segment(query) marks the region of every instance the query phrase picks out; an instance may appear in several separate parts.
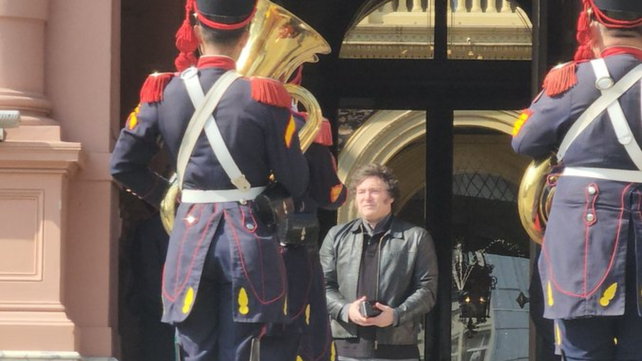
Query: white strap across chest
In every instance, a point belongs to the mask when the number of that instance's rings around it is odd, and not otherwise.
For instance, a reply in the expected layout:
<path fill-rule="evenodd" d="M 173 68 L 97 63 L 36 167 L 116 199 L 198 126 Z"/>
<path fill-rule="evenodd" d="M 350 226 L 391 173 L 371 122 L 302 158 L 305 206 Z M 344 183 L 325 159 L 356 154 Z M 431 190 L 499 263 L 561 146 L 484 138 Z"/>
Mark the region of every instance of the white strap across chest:
<path fill-rule="evenodd" d="M 638 170 L 642 170 L 642 151 L 634 137 L 619 101 L 614 101 L 608 106 L 607 110 L 610 120 L 620 144 L 624 146 L 631 159 L 636 165 Z M 597 59 L 600 60 L 591 62 L 594 68 L 595 73 L 598 80 L 611 77 L 603 59 Z M 600 89 L 604 95 L 610 88 L 605 89 Z"/>
<path fill-rule="evenodd" d="M 619 106 L 618 98 L 634 85 L 642 78 L 642 63 L 628 73 L 614 85 L 607 90 L 602 92 L 602 96 L 589 106 L 571 127 L 562 141 L 557 152 L 557 157 L 558 163 L 560 163 L 569 147 L 573 142 L 603 111 L 608 109 L 611 105 Z M 598 68 L 599 73 L 595 73 L 598 80 L 605 78 L 601 71 L 607 70 L 606 77 L 610 78 L 603 59 L 597 59 L 590 62 L 594 64 L 594 69 Z"/>
<path fill-rule="evenodd" d="M 625 92 L 642 78 L 642 63 L 625 75 L 618 83 L 614 85 L 604 59 L 596 59 L 590 62 L 596 76 L 596 86 L 603 94 L 580 117 L 571 128 L 563 140 L 557 155 L 560 162 L 570 145 L 584 129 L 606 109 L 612 126 L 619 143 L 623 145 L 629 156 L 639 170 L 627 170 L 607 168 L 583 167 L 566 167 L 563 172 L 563 176 L 574 176 L 628 182 L 642 183 L 642 152 L 631 130 L 618 99 Z"/>
<path fill-rule="evenodd" d="M 204 203 L 251 200 L 263 191 L 266 187 L 252 187 L 234 161 L 228 149 L 212 114 L 226 90 L 241 75 L 232 70 L 222 75 L 205 96 L 202 89 L 198 76 L 197 68 L 189 68 L 181 74 L 189 96 L 196 110 L 191 118 L 182 141 L 178 154 L 177 165 L 178 184 L 182 190 L 183 176 L 199 135 L 203 129 L 211 147 L 219 162 L 233 184 L 238 189 L 224 190 L 183 190 L 181 194 L 182 201 L 192 203 Z"/>

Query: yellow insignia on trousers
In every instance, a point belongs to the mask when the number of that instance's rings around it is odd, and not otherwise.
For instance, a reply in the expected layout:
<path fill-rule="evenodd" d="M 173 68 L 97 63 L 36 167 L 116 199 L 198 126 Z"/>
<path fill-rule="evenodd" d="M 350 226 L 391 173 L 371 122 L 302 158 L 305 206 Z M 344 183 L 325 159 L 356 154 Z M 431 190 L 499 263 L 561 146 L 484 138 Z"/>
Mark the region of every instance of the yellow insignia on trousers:
<path fill-rule="evenodd" d="M 284 299 L 284 304 L 283 311 L 284 315 L 287 315 L 288 314 L 287 311 L 288 304 L 287 299 L 287 295 Z"/>
<path fill-rule="evenodd" d="M 194 289 L 190 286 L 185 296 L 182 311 L 185 314 L 189 312 L 193 304 L 194 300 Z"/>
<path fill-rule="evenodd" d="M 547 290 L 548 302 L 548 306 L 551 307 L 554 305 L 554 300 L 553 296 L 552 287 L 550 281 L 548 281 L 547 284 Z"/>
<path fill-rule="evenodd" d="M 331 343 L 330 355 L 330 359 L 331 361 L 335 361 L 336 359 L 336 353 L 335 344 L 333 340 Z"/>
<path fill-rule="evenodd" d="M 286 127 L 285 132 L 284 140 L 287 148 L 291 148 L 292 139 L 295 134 L 296 130 L 296 126 L 293 115 L 290 115 L 290 118 Z"/>
<path fill-rule="evenodd" d="M 296 361 L 304 361 L 302 357 L 299 355 L 297 355 Z"/>
<path fill-rule="evenodd" d="M 239 309 L 238 309 L 240 314 L 245 315 L 249 314 L 249 309 L 248 304 L 249 306 L 249 301 L 248 296 L 246 290 L 242 287 L 239 292 L 238 299 Z"/>
<path fill-rule="evenodd" d="M 309 325 L 310 323 L 310 311 L 311 307 L 309 303 L 306 307 L 305 313 L 306 321 L 306 325 Z"/>
<path fill-rule="evenodd" d="M 599 301 L 600 305 L 604 307 L 607 307 L 610 303 L 610 302 L 615 296 L 615 294 L 617 290 L 617 283 L 613 283 L 605 290 L 602 296 Z"/>
<path fill-rule="evenodd" d="M 617 337 L 614 337 L 614 341 L 613 339 L 614 343 L 614 345 L 617 345 L 618 344 L 618 340 Z"/>
<path fill-rule="evenodd" d="M 561 336 L 561 332 L 558 324 L 556 323 L 554 324 L 555 332 L 555 342 L 558 346 L 562 344 Z"/>

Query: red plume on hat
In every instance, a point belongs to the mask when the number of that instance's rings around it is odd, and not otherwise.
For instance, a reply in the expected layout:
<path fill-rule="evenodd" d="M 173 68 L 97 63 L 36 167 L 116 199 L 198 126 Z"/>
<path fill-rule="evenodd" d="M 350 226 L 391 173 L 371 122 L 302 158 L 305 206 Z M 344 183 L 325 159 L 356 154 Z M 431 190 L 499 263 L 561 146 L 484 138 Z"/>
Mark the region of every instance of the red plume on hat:
<path fill-rule="evenodd" d="M 194 9 L 195 0 L 186 0 L 185 10 L 186 12 L 184 20 L 176 35 L 176 46 L 179 50 L 179 54 L 175 60 L 175 65 L 178 71 L 182 71 L 187 68 L 196 64 L 197 60 L 194 53 L 198 47 L 198 41 L 195 35 L 190 19 L 191 14 Z"/>
<path fill-rule="evenodd" d="M 594 54 L 592 49 L 590 27 L 590 15 L 592 0 L 582 0 L 582 10 L 578 18 L 576 38 L 579 44 L 574 56 L 574 61 L 559 65 L 550 70 L 543 82 L 543 86 L 546 94 L 550 97 L 558 96 L 566 92 L 577 84 L 577 75 L 576 77 L 577 62 L 589 60 L 594 58 Z"/>
<path fill-rule="evenodd" d="M 186 12 L 184 20 L 176 35 L 176 46 L 180 52 L 175 62 L 178 72 L 196 64 L 197 60 L 195 54 L 199 44 L 192 26 L 190 16 L 194 13 L 200 24 L 208 28 L 225 31 L 241 29 L 250 23 L 256 11 L 257 0 L 186 0 L 185 10 Z"/>
<path fill-rule="evenodd" d="M 593 5 L 591 0 L 582 0 L 583 8 L 579 15 L 577 27 L 576 40 L 578 41 L 579 45 L 574 56 L 574 61 L 581 61 L 593 59 L 594 55 L 591 44 L 591 37 L 589 23 L 590 25 L 590 13 L 593 11 L 592 6 Z"/>
<path fill-rule="evenodd" d="M 642 26 L 642 4 L 642 0 L 582 0 L 582 10 L 578 18 L 576 38 L 579 44 L 574 57 L 574 61 L 552 69 L 546 77 L 543 84 L 547 95 L 552 96 L 556 96 L 565 92 L 577 83 L 576 70 L 578 62 L 594 59 L 595 55 L 592 48 L 590 22 L 594 20 L 608 28 L 613 28 L 628 29 Z M 618 12 L 628 12 L 641 15 L 632 20 L 624 20 L 615 18 Z"/>
<path fill-rule="evenodd" d="M 595 58 L 590 45 L 591 38 L 589 25 L 592 18 L 601 24 L 608 28 L 630 29 L 642 26 L 642 16 L 629 20 L 621 20 L 608 15 L 605 11 L 611 11 L 638 12 L 642 11 L 642 0 L 583 0 L 583 9 L 578 20 L 577 34 L 576 35 L 579 46 L 574 56 L 575 61 L 589 60 Z"/>

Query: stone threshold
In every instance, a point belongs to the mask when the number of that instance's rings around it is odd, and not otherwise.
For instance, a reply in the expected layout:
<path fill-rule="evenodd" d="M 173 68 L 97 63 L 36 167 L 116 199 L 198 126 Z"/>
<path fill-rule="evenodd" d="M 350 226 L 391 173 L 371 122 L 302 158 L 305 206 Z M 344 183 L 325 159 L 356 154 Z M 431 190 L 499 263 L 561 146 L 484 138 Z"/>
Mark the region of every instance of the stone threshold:
<path fill-rule="evenodd" d="M 41 351 L 0 351 L 0 361 L 78 361 L 119 361 L 115 358 L 111 357 L 91 357 L 85 358 L 76 352 L 68 352 L 70 351 L 63 352 Z"/>

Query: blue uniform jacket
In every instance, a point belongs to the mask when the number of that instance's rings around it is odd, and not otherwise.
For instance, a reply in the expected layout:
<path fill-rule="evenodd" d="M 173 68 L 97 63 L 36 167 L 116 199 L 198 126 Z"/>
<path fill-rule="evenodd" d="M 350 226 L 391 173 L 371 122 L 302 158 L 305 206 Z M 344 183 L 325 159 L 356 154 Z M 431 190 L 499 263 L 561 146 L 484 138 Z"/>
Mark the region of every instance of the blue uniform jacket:
<path fill-rule="evenodd" d="M 250 203 L 228 202 L 212 204 L 203 203 L 197 204 L 181 203 L 178 208 L 169 246 L 163 277 L 164 322 L 180 322 L 188 316 L 198 294 L 198 287 L 208 250 L 213 239 L 230 242 L 230 271 L 233 286 L 234 318 L 236 322 L 281 322 L 287 319 L 286 305 L 287 283 L 284 264 L 272 232 L 255 216 Z M 224 140 L 234 160 L 253 188 L 267 185 L 270 173 L 295 196 L 304 193 L 308 184 L 308 169 L 306 160 L 301 151 L 293 117 L 289 108 L 276 106 L 255 100 L 253 96 L 254 84 L 250 79 L 240 78 L 231 85 L 213 113 Z M 132 113 L 118 140 L 111 159 L 111 171 L 114 178 L 140 197 L 158 207 L 168 182 L 149 169 L 148 164 L 163 142 L 175 164 L 181 141 L 190 119 L 195 110 L 180 76 L 172 76 L 158 101 L 143 103 Z M 214 190 L 235 189 L 215 157 L 205 135 L 201 133 L 191 157 L 184 176 L 184 189 Z M 199 60 L 199 78 L 205 94 L 219 77 L 235 65 L 231 59 L 222 57 L 206 57 Z"/>
<path fill-rule="evenodd" d="M 626 265 L 627 243 L 636 241 L 642 235 L 641 184 L 575 176 L 561 176 L 558 182 L 548 222 L 545 231 L 542 251 L 539 261 L 545 305 L 544 317 L 554 319 L 570 319 L 591 316 L 623 315 L 626 287 L 635 287 L 639 290 L 639 284 L 625 284 L 625 269 L 636 265 Z M 589 62 L 577 64 L 577 84 L 568 91 L 553 97 L 541 94 L 521 116 L 525 122 L 511 142 L 515 152 L 535 158 L 547 157 L 557 149 L 570 127 L 578 118 L 601 94 L 595 86 L 596 77 Z M 560 167 L 590 167 L 632 170 L 638 170 L 618 140 L 607 115 L 604 111 L 569 147 Z M 640 116 L 640 86 L 639 82 L 618 99 L 638 144 L 642 144 L 642 120 Z M 641 62 L 638 53 L 621 49 L 604 58 L 611 76 L 616 82 Z M 642 251 L 638 246 L 636 258 L 639 265 Z"/>
<path fill-rule="evenodd" d="M 282 252 L 287 269 L 289 290 L 288 295 L 288 312 L 292 318 L 292 322 L 285 327 L 271 329 L 272 334 L 286 334 L 291 333 L 305 335 L 300 341 L 297 355 L 303 360 L 313 360 L 317 361 L 330 360 L 332 339 L 329 326 L 329 320 L 325 295 L 325 284 L 318 254 L 318 245 L 310 245 L 302 247 L 284 246 Z M 346 201 L 347 190 L 338 177 L 335 159 L 328 147 L 315 141 L 310 146 L 305 153 L 310 172 L 310 183 L 308 189 L 302 196 L 295 198 L 295 207 L 297 212 L 317 214 L 317 209 L 336 210 Z M 304 124 L 304 117 L 295 116 L 299 127 Z"/>

